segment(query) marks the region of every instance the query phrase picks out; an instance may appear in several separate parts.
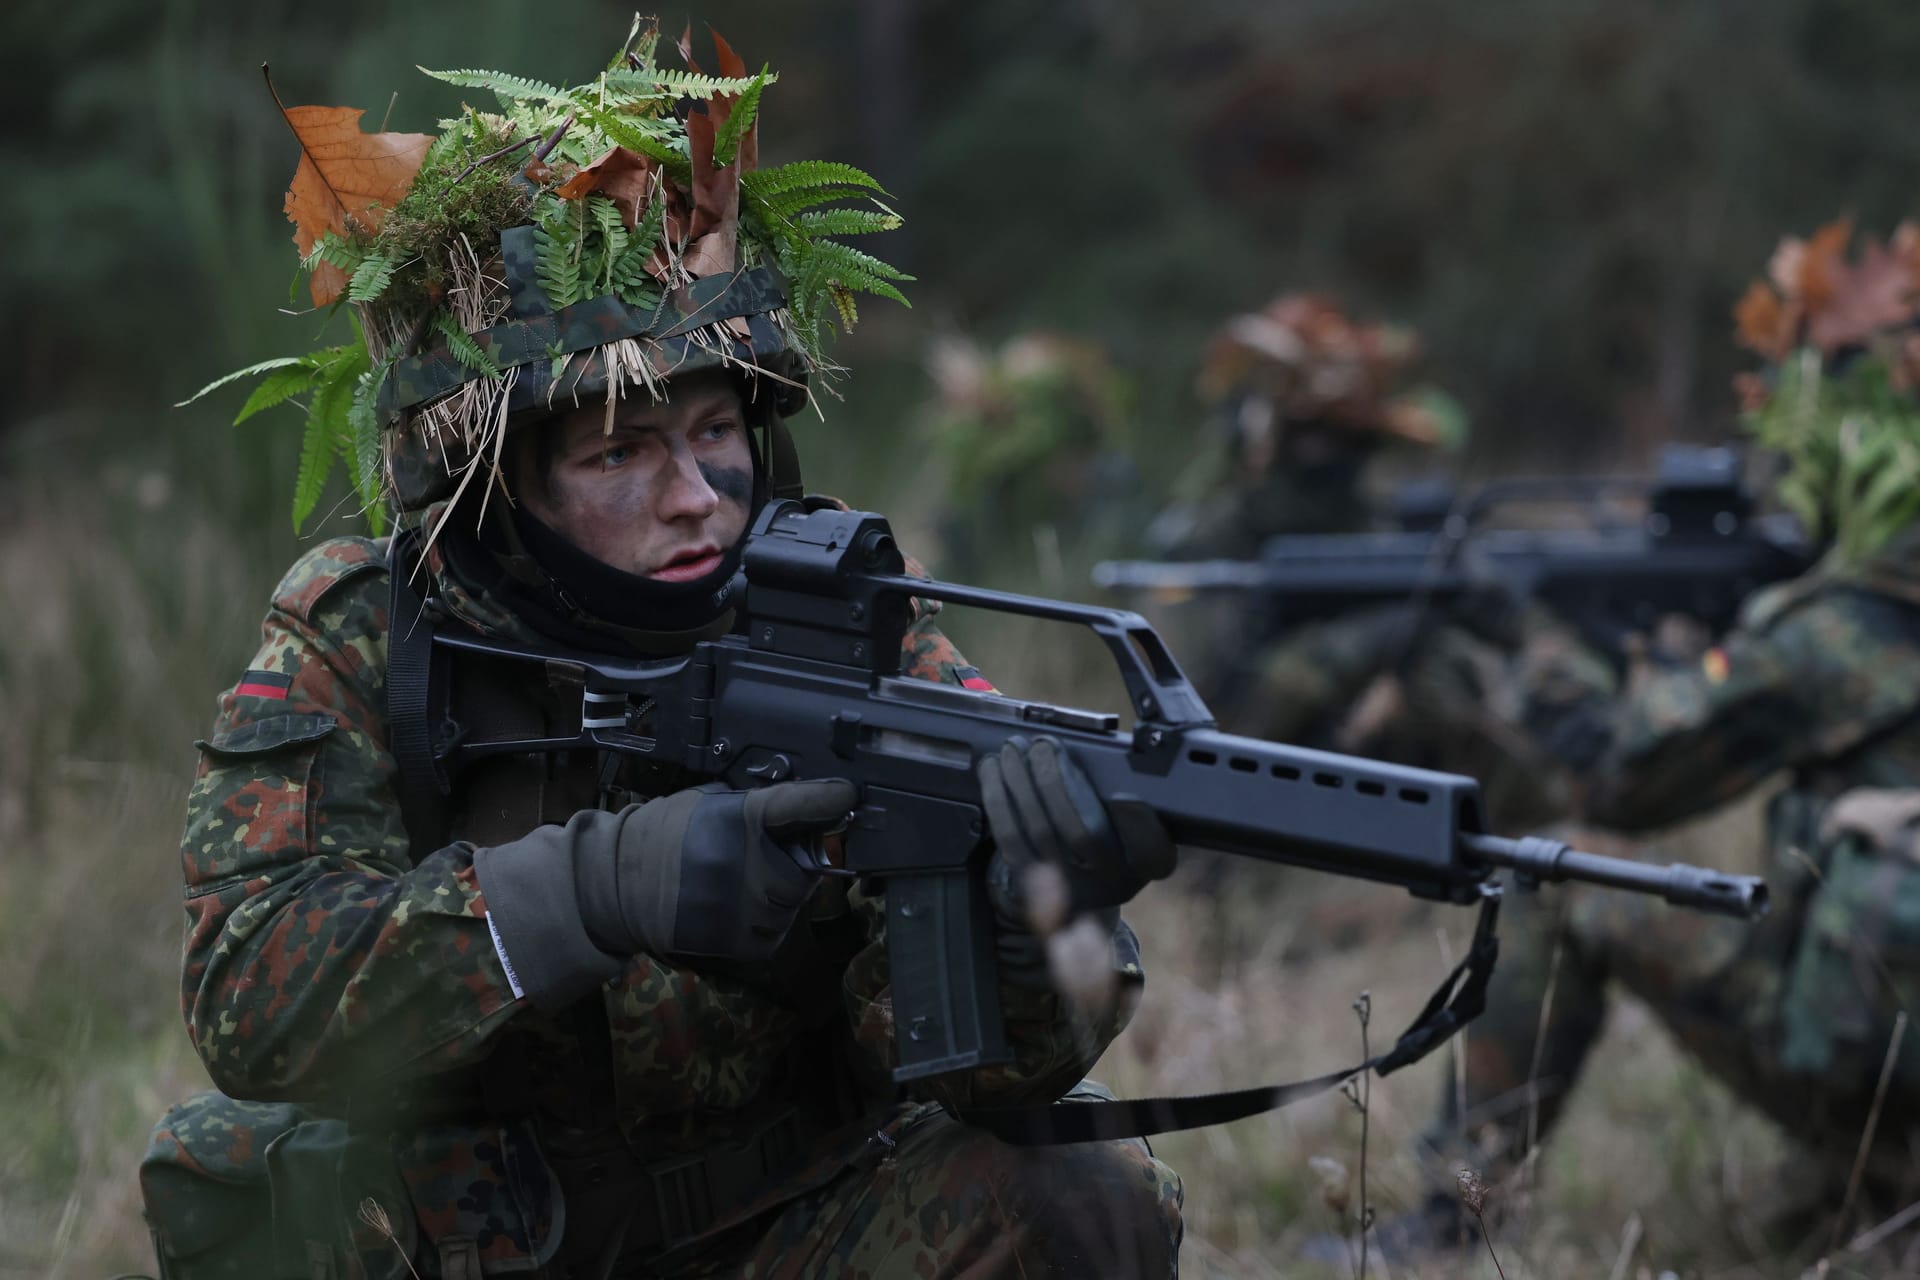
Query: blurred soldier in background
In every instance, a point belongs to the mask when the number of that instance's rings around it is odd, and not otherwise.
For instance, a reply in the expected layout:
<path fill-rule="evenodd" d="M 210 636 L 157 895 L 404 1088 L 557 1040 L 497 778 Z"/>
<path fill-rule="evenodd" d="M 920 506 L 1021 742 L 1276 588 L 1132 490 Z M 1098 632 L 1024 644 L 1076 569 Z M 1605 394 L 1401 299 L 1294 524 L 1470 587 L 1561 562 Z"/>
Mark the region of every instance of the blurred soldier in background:
<path fill-rule="evenodd" d="M 1650 831 L 1714 811 L 1783 774 L 1787 783 L 1768 800 L 1764 850 L 1721 849 L 1725 870 L 1766 874 L 1772 890 L 1772 914 L 1753 928 L 1576 888 L 1550 902 L 1514 894 L 1488 1010 L 1467 1032 L 1465 1114 L 1448 1116 L 1442 1150 L 1505 1170 L 1551 1128 L 1601 1029 L 1610 982 L 1637 994 L 1704 1066 L 1809 1148 L 1793 1179 L 1812 1209 L 1835 1210 L 1864 1133 L 1873 1130 L 1865 1186 L 1888 1209 L 1920 1195 L 1920 1040 L 1896 1021 L 1920 994 L 1920 401 L 1920 345 L 1911 326 L 1920 297 L 1920 238 L 1910 226 L 1847 262 L 1848 226 L 1836 223 L 1805 242 L 1789 238 L 1737 309 L 1739 340 L 1771 363 L 1740 383 L 1751 434 L 1786 462 L 1778 493 L 1833 549 L 1812 573 L 1749 598 L 1738 627 L 1715 646 L 1621 678 L 1551 618 L 1533 622 L 1518 666 L 1526 726 L 1541 749 L 1575 775 L 1580 820 L 1621 833 Z M 1404 1218 L 1387 1232 L 1409 1241 L 1443 1235 L 1453 1200 L 1437 1198 L 1427 1219 Z M 1624 854 L 1597 831 L 1581 829 L 1581 847 Z"/>
<path fill-rule="evenodd" d="M 1127 453 L 1133 388 L 1095 343 L 1055 333 L 1034 332 L 1016 335 L 995 352 L 961 336 L 943 336 L 931 346 L 927 364 L 937 393 L 928 426 L 939 476 L 941 573 L 962 578 L 1011 574 L 1061 588 L 1081 563 L 1121 545 L 1137 515 L 1139 477 Z"/>
<path fill-rule="evenodd" d="M 1168 559 L 1253 558 L 1270 538 L 1291 534 L 1364 532 L 1379 527 L 1374 489 L 1390 463 L 1461 447 L 1467 426 L 1457 402 L 1433 387 L 1406 384 L 1420 344 L 1405 328 L 1354 321 L 1322 295 L 1290 294 L 1228 323 L 1213 339 L 1198 385 L 1216 420 L 1215 445 L 1182 483 L 1193 494 L 1157 519 L 1149 535 Z M 1443 610 L 1420 601 L 1364 609 L 1313 625 L 1287 627 L 1284 601 L 1224 593 L 1186 599 L 1159 611 L 1185 667 L 1229 730 L 1473 774 L 1484 781 L 1490 813 L 1500 823 L 1538 823 L 1555 812 L 1536 770 L 1517 769 L 1524 752 L 1502 677 L 1507 610 L 1479 610 L 1472 601 Z"/>

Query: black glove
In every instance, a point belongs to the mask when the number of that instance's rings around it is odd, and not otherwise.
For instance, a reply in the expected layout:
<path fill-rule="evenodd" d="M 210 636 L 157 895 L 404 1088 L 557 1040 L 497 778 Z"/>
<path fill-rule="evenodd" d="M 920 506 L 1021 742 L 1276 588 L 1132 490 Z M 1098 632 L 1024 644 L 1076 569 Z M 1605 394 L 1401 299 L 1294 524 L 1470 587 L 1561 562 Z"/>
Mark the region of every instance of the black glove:
<path fill-rule="evenodd" d="M 1034 907 L 1044 905 L 1047 929 L 1059 928 L 1081 914 L 1098 913 L 1110 930 L 1120 907 L 1149 881 L 1171 874 L 1177 853 L 1173 842 L 1151 807 L 1134 800 L 1101 801 L 1088 778 L 1055 738 L 1043 737 L 1031 742 L 1015 737 L 995 756 L 983 758 L 976 767 L 989 828 L 997 847 L 988 866 L 987 889 L 996 916 L 996 939 L 1003 976 L 1034 986 L 1046 982 L 1045 945 L 1034 933 Z M 1064 883 L 1064 902 L 1039 905 L 1029 899 L 1035 868 L 1054 867 Z"/>
<path fill-rule="evenodd" d="M 755 965 L 770 960 L 808 903 L 816 878 L 789 849 L 838 828 L 855 805 L 855 787 L 842 779 L 782 783 L 748 793 L 699 787 L 613 812 L 584 811 L 561 827 L 544 827 L 508 844 L 477 850 L 473 862 L 495 931 L 527 995 L 540 1007 L 560 1007 L 616 975 L 635 953 L 725 966 Z"/>

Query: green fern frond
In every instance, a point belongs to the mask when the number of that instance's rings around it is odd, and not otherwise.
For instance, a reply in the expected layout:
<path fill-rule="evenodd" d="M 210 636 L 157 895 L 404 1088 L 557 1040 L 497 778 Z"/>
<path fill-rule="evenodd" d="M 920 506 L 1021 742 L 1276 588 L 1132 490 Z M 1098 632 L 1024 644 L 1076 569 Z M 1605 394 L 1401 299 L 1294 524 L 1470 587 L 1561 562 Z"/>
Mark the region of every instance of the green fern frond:
<path fill-rule="evenodd" d="M 583 269 L 583 275 L 597 283 L 597 292 L 611 292 L 614 268 L 627 247 L 630 237 L 617 204 L 609 197 L 597 193 L 587 198 L 588 211 L 598 235 L 595 250 L 598 261 L 590 272 Z"/>
<path fill-rule="evenodd" d="M 305 428 L 295 487 L 292 512 L 293 529 L 298 533 L 316 506 L 323 492 L 335 450 L 329 422 L 316 411 L 310 411 Z"/>
<path fill-rule="evenodd" d="M 646 269 L 646 264 L 658 247 L 664 230 L 665 201 L 653 199 L 630 235 L 622 252 L 610 265 L 611 291 L 628 305 L 641 308 L 651 308 L 658 305 L 661 290 Z"/>
<path fill-rule="evenodd" d="M 355 487 L 376 536 L 385 531 L 385 509 L 381 499 L 382 477 L 381 429 L 377 407 L 380 388 L 392 366 L 392 361 L 388 360 L 362 374 L 356 380 L 346 422 L 351 445 Z"/>
<path fill-rule="evenodd" d="M 899 215 L 883 207 L 879 209 L 851 208 L 806 211 L 797 214 L 792 220 L 795 229 L 808 237 L 867 234 L 891 231 L 899 228 L 904 222 Z"/>
<path fill-rule="evenodd" d="M 489 377 L 499 377 L 502 371 L 491 355 L 474 340 L 449 311 L 442 308 L 434 312 L 433 327 L 446 340 L 450 354 L 464 366 Z"/>
<path fill-rule="evenodd" d="M 640 70 L 616 70 L 605 73 L 604 82 L 610 90 L 633 93 L 663 93 L 674 98 L 709 99 L 718 94 L 742 94 L 753 86 L 758 77 L 721 77 L 668 68 L 649 68 Z M 766 83 L 777 82 L 778 73 L 767 73 Z"/>
<path fill-rule="evenodd" d="M 543 290 L 556 308 L 567 305 L 576 300 L 580 290 L 580 273 L 578 257 L 580 233 L 576 225 L 573 207 L 563 207 L 553 216 L 541 222 L 535 229 L 535 257 L 536 273 Z"/>
<path fill-rule="evenodd" d="M 304 360 L 292 366 L 276 370 L 256 387 L 233 420 L 233 425 L 239 425 L 257 414 L 310 390 L 319 376 L 315 368 Z"/>
<path fill-rule="evenodd" d="M 310 405 L 296 480 L 292 516 L 295 532 L 299 531 L 318 504 L 332 469 L 331 463 L 347 436 L 347 416 L 356 379 L 364 364 L 360 361 L 341 360 L 323 370 Z"/>
<path fill-rule="evenodd" d="M 335 267 L 351 276 L 368 256 L 368 250 L 349 241 L 332 231 L 327 231 L 314 245 L 306 260 L 306 266 L 310 269 L 322 262 Z"/>
<path fill-rule="evenodd" d="M 857 167 L 847 163 L 818 160 L 803 160 L 759 170 L 742 178 L 742 186 L 757 198 L 768 199 L 799 190 L 826 187 L 855 187 L 886 193 L 876 179 Z"/>
<path fill-rule="evenodd" d="M 524 101 L 549 102 L 566 97 L 568 91 L 539 81 L 495 71 L 464 69 L 439 71 L 418 67 L 425 75 L 459 87 L 483 89 L 491 92 L 504 103 L 510 104 Z"/>
<path fill-rule="evenodd" d="M 184 400 L 175 403 L 174 407 L 184 407 L 202 398 L 211 392 L 236 381 L 296 365 L 306 365 L 312 360 L 312 356 L 302 356 L 271 359 L 233 371 L 211 382 Z"/>
<path fill-rule="evenodd" d="M 395 272 L 400 264 L 392 258 L 376 253 L 365 257 L 351 273 L 346 297 L 350 303 L 368 303 L 377 300 L 386 290 L 391 283 Z"/>
<path fill-rule="evenodd" d="M 739 144 L 754 121 L 761 94 L 771 74 L 769 67 L 764 65 L 762 70 L 734 102 L 729 116 L 715 134 L 713 149 L 713 161 L 716 167 L 724 167 L 735 160 Z"/>
<path fill-rule="evenodd" d="M 653 159 L 665 167 L 676 180 L 690 178 L 691 164 L 687 155 L 665 139 L 639 126 L 637 122 L 599 108 L 583 108 L 582 118 L 601 132 L 609 142 Z"/>
<path fill-rule="evenodd" d="M 828 277 L 842 284 L 895 299 L 905 303 L 906 299 L 888 281 L 912 281 L 913 277 L 869 254 L 832 240 L 817 240 L 810 243 L 807 252 L 808 259 L 826 268 Z"/>

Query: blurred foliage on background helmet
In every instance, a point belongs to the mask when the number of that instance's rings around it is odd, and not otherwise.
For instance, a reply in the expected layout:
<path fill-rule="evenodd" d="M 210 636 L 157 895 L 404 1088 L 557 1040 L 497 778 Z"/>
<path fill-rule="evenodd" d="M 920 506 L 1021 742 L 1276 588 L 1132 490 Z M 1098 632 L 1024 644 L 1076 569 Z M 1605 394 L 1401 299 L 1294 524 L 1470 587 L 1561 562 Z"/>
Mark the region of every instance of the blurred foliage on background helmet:
<path fill-rule="evenodd" d="M 1039 558 L 1041 581 L 1068 581 L 1074 576 L 1066 564 L 1120 549 L 1139 491 L 1139 477 L 1131 458 L 1136 387 L 1098 344 L 1059 333 L 1038 330 L 1016 335 L 995 348 L 952 332 L 931 342 L 925 361 L 934 394 L 920 410 L 921 438 L 929 444 L 925 481 L 937 497 L 943 572 L 1026 574 Z"/>
<path fill-rule="evenodd" d="M 1765 372 L 1740 374 L 1735 383 L 1752 438 L 1781 455 L 1787 465 L 1778 482 L 1778 496 L 1818 536 L 1831 537 L 1840 563 L 1859 564 L 1920 515 L 1920 333 L 1914 326 L 1920 306 L 1920 227 L 1904 222 L 1885 244 L 1868 238 L 1851 260 L 1847 253 L 1853 229 L 1848 220 L 1828 224 L 1806 239 L 1785 237 L 1770 261 L 1767 280 L 1754 282 L 1734 310 L 1738 343 L 1770 361 Z"/>
<path fill-rule="evenodd" d="M 1197 383 L 1202 397 L 1215 404 L 1256 402 L 1271 411 L 1273 433 L 1284 432 L 1288 424 L 1313 424 L 1428 447 L 1460 448 L 1465 442 L 1465 418 L 1457 403 L 1434 387 L 1406 387 L 1406 374 L 1422 352 L 1419 339 L 1409 328 L 1356 321 L 1324 294 L 1282 294 L 1260 311 L 1234 316 L 1214 335 Z"/>
<path fill-rule="evenodd" d="M 952 501 L 969 504 L 991 489 L 1039 472 L 1047 488 L 1078 499 L 1070 474 L 1074 464 L 1102 451 L 1125 449 L 1129 443 L 1125 426 L 1134 390 L 1097 345 L 1053 332 L 1019 334 L 993 351 L 963 337 L 948 335 L 934 340 L 927 361 L 937 397 L 931 411 L 930 435 L 945 465 Z"/>

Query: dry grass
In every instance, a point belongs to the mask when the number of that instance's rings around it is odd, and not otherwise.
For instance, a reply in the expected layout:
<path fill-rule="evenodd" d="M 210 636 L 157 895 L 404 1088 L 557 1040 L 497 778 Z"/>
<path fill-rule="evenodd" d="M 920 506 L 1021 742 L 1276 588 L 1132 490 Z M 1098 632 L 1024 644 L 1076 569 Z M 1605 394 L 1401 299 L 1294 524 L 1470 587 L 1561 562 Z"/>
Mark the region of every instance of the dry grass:
<path fill-rule="evenodd" d="M 193 763 L 192 742 L 210 717 L 213 696 L 247 654 L 270 578 L 206 529 L 170 510 L 165 485 L 142 476 L 116 486 L 110 473 L 106 488 L 132 510 L 87 506 L 73 493 L 44 493 L 13 506 L 0 540 L 0 848 L 0 972 L 0 1112 L 9 1119 L 0 1158 L 0 1276 L 77 1277 L 151 1266 L 135 1175 L 148 1128 L 169 1103 L 205 1082 L 178 1020 L 179 908 L 178 828 Z"/>

